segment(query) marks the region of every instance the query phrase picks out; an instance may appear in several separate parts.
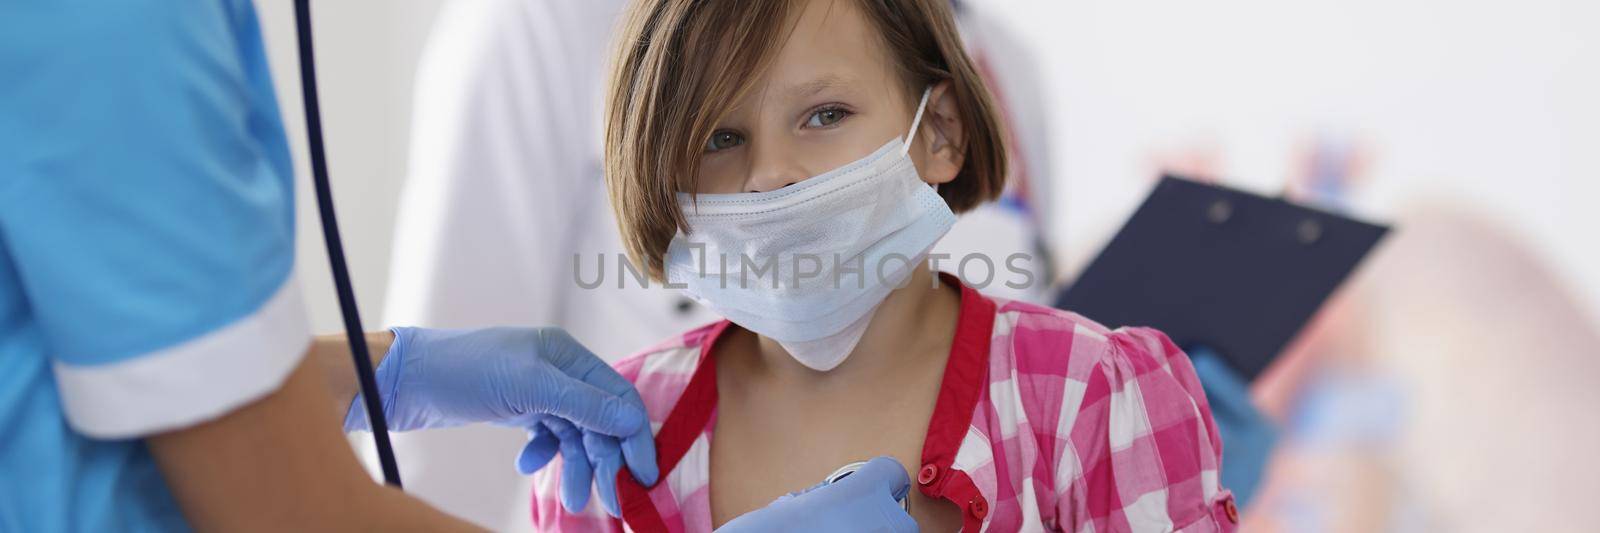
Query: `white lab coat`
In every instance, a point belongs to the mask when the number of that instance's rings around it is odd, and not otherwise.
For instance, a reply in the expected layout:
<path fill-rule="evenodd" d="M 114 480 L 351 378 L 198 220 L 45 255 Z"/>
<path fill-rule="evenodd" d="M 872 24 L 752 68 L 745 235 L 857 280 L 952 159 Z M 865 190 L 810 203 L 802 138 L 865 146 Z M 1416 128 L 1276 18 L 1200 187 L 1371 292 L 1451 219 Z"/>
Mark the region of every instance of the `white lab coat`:
<path fill-rule="evenodd" d="M 718 318 L 669 289 L 640 289 L 630 276 L 626 289 L 617 289 L 617 261 L 623 249 L 604 189 L 600 159 L 602 94 L 609 40 L 622 0 L 456 0 L 444 4 L 418 67 L 409 176 L 400 200 L 385 323 L 437 327 L 478 327 L 490 325 L 560 325 L 608 361 Z M 481 426 L 396 435 L 396 445 L 408 491 L 442 509 L 497 530 L 528 530 L 529 483 L 511 468 L 526 435 L 515 429 Z M 957 255 L 977 249 L 998 258 L 1033 247 L 1031 219 L 992 205 L 964 217 L 940 247 Z M 1013 50 L 985 54 L 992 72 L 1033 69 Z M 573 254 L 580 254 L 583 281 L 594 280 L 597 254 L 605 255 L 605 285 L 590 291 L 579 288 L 573 272 Z M 1030 174 L 1040 183 L 1047 174 L 1042 150 L 1028 150 Z M 1019 123 L 1025 143 L 1043 142 L 1042 123 Z M 1035 106 L 1030 94 L 1007 92 L 1006 100 Z M 989 291 L 1011 296 L 1004 287 L 997 282 Z M 1048 189 L 1040 187 L 1034 195 L 1048 199 Z M 1024 117 L 1042 117 L 1045 113 L 1012 113 Z"/>

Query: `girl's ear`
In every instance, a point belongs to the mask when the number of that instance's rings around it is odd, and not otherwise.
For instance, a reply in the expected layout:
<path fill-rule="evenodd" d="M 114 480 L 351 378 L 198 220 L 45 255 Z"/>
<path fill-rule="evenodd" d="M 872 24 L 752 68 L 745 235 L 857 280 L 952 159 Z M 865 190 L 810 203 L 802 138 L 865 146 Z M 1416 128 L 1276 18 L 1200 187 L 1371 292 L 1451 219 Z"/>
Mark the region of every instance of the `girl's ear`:
<path fill-rule="evenodd" d="M 914 142 L 919 150 L 924 150 L 920 172 L 922 180 L 931 184 L 949 183 L 959 174 L 965 159 L 965 144 L 963 124 L 950 80 L 945 80 L 935 85 L 930 92 L 926 109 L 917 135 L 919 139 Z"/>

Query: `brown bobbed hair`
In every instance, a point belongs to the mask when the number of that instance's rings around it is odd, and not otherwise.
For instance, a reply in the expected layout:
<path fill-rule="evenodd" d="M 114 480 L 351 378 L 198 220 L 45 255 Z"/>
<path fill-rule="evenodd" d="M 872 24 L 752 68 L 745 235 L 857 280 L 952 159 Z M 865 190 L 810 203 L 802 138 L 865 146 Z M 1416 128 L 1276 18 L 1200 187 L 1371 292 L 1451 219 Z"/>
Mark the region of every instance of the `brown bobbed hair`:
<path fill-rule="evenodd" d="M 747 95 L 788 34 L 791 14 L 802 0 L 635 0 L 627 10 L 614 52 L 605 113 L 604 170 L 611 200 L 628 255 L 654 279 L 664 280 L 664 256 L 676 231 L 690 232 L 676 198 L 677 191 L 693 191 L 704 143 L 727 112 L 727 105 Z M 994 100 L 965 51 L 948 0 L 830 0 L 856 2 L 880 36 L 909 93 L 920 93 L 922 88 L 948 79 L 962 123 L 965 160 L 955 179 L 939 186 L 939 194 L 957 214 L 998 197 L 1004 189 L 1007 164 L 1003 129 Z"/>

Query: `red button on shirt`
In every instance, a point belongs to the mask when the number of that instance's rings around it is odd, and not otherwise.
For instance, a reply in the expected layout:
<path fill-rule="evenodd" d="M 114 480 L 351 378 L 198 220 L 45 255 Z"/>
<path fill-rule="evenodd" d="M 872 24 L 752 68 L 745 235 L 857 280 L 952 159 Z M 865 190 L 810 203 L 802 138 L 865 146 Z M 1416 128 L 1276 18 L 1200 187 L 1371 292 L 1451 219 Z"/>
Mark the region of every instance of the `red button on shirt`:
<path fill-rule="evenodd" d="M 989 510 L 986 501 L 981 497 L 976 497 L 970 502 L 969 509 L 973 516 L 980 520 L 984 519 L 987 515 Z"/>
<path fill-rule="evenodd" d="M 938 475 L 938 467 L 933 464 L 925 464 L 919 472 L 917 480 L 920 485 L 928 485 L 932 483 Z"/>

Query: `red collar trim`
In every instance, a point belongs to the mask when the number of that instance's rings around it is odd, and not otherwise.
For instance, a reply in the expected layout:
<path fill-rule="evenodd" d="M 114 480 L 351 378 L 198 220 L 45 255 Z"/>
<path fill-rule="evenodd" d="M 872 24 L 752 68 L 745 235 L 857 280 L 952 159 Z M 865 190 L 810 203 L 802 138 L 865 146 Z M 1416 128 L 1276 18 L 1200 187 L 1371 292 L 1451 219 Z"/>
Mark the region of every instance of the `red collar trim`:
<path fill-rule="evenodd" d="M 695 440 L 708 424 L 718 398 L 715 364 L 710 355 L 715 344 L 731 323 L 725 319 L 711 328 L 702 342 L 699 363 L 687 386 L 655 437 L 657 449 L 658 483 L 664 481 L 677 465 Z M 668 530 L 663 519 L 652 502 L 647 489 L 636 481 L 624 467 L 618 471 L 617 488 L 622 519 L 635 530 L 651 532 Z"/>
<path fill-rule="evenodd" d="M 921 471 L 927 471 L 931 465 L 936 473 L 929 481 L 917 480 L 923 493 L 931 497 L 950 499 L 964 509 L 976 491 L 967 475 L 949 476 L 950 467 L 971 422 L 976 404 L 986 382 L 995 308 L 995 303 L 964 284 L 956 276 L 940 272 L 940 280 L 961 288 L 961 305 L 952 346 L 923 449 Z M 710 357 L 713 347 L 731 323 L 725 320 L 710 329 L 701 345 L 700 361 L 684 392 L 656 435 L 657 457 L 660 479 L 665 480 L 709 422 L 717 403 L 715 360 Z M 646 488 L 635 481 L 625 468 L 618 472 L 617 487 L 623 518 L 636 531 L 666 531 L 665 522 L 653 504 Z"/>
<path fill-rule="evenodd" d="M 978 531 L 987 513 L 987 505 L 968 475 L 951 467 L 962 442 L 967 434 L 979 399 L 986 389 L 996 306 L 994 302 L 961 282 L 956 276 L 940 272 L 941 280 L 961 287 L 961 307 L 952 346 L 933 413 L 930 419 L 922 455 L 922 462 L 913 481 L 923 494 L 931 498 L 949 500 L 963 510 L 963 531 Z"/>
<path fill-rule="evenodd" d="M 949 274 L 939 273 L 944 281 L 961 287 L 961 307 L 951 350 L 925 440 L 922 458 L 924 465 L 933 464 L 942 471 L 947 470 L 970 426 L 976 404 L 986 381 L 995 310 L 995 303 Z"/>

